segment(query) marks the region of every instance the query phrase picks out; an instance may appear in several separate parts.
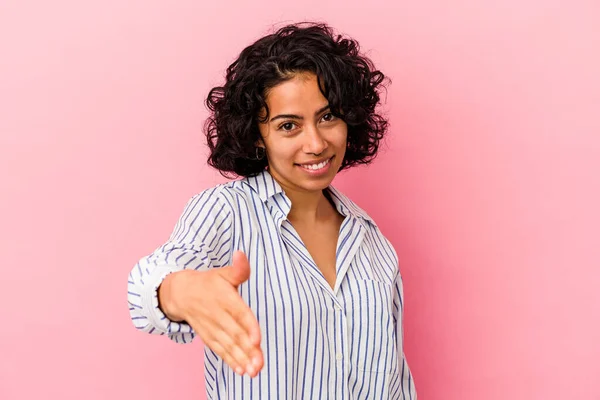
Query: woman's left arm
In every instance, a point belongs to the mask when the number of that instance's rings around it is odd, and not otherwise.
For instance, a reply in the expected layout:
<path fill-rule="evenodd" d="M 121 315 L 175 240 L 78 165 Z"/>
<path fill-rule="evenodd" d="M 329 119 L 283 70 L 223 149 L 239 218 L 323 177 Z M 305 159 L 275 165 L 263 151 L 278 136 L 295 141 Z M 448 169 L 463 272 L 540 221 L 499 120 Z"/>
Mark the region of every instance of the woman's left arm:
<path fill-rule="evenodd" d="M 397 386 L 392 392 L 397 394 L 394 398 L 405 400 L 404 399 L 417 400 L 416 390 L 412 374 L 409 367 L 405 356 L 403 343 L 404 339 L 403 321 L 404 311 L 404 297 L 402 277 L 399 271 L 398 271 L 394 281 L 393 290 L 393 310 L 397 348 L 398 359 L 400 371 L 399 378 L 394 382 L 392 382 L 392 387 Z"/>

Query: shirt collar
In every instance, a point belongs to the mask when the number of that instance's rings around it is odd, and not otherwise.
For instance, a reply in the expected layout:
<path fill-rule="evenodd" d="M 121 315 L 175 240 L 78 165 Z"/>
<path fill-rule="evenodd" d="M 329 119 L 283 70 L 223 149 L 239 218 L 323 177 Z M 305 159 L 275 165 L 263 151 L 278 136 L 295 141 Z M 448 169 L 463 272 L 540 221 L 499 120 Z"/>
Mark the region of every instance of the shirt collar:
<path fill-rule="evenodd" d="M 265 170 L 256 175 L 244 178 L 243 180 L 247 182 L 252 189 L 257 192 L 262 201 L 265 202 L 274 196 L 280 193 L 283 193 L 283 189 L 267 170 Z"/>
<path fill-rule="evenodd" d="M 289 205 L 289 201 L 282 188 L 267 170 L 265 170 L 254 176 L 244 178 L 243 180 L 257 193 L 263 202 L 267 202 L 277 195 L 283 196 Z M 346 196 L 334 187 L 330 185 L 327 189 L 331 196 L 330 197 L 336 208 L 339 213 L 345 216 L 351 215 L 362 219 L 376 225 L 374 221 L 369 215 Z"/>

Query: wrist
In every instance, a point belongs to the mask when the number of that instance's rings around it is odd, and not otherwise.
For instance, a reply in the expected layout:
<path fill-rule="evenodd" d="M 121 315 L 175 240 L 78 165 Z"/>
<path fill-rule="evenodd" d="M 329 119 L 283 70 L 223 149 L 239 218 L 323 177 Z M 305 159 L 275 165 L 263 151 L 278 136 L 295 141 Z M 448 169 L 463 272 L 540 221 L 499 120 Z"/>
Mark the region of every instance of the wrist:
<path fill-rule="evenodd" d="M 183 314 L 181 308 L 178 298 L 181 294 L 181 290 L 179 288 L 181 280 L 181 275 L 188 271 L 180 271 L 171 273 L 164 278 L 158 289 L 158 303 L 161 310 L 169 320 L 176 322 L 180 322 L 184 320 Z"/>

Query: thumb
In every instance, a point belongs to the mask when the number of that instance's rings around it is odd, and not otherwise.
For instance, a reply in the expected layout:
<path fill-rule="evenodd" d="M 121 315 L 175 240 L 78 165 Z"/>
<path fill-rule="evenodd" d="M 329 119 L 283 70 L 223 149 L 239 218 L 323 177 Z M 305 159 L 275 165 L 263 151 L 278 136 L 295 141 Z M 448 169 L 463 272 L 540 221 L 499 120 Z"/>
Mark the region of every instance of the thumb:
<path fill-rule="evenodd" d="M 245 254 L 241 251 L 236 251 L 233 255 L 232 265 L 219 269 L 221 276 L 225 278 L 228 282 L 237 287 L 248 279 L 250 275 L 250 267 L 249 262 Z"/>

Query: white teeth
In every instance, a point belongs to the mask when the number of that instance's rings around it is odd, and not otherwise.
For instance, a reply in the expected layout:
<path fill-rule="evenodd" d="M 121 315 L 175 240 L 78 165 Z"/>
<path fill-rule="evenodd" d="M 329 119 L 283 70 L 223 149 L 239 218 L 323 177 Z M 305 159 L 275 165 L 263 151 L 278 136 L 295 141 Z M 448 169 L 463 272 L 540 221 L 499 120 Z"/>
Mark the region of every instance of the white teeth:
<path fill-rule="evenodd" d="M 320 169 L 327 165 L 329 163 L 329 159 L 325 161 L 318 164 L 304 165 L 303 167 L 307 169 L 316 170 Z"/>

